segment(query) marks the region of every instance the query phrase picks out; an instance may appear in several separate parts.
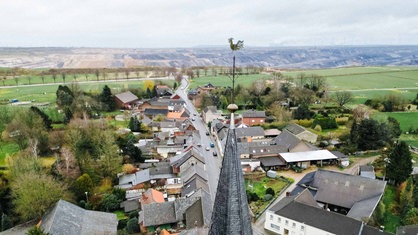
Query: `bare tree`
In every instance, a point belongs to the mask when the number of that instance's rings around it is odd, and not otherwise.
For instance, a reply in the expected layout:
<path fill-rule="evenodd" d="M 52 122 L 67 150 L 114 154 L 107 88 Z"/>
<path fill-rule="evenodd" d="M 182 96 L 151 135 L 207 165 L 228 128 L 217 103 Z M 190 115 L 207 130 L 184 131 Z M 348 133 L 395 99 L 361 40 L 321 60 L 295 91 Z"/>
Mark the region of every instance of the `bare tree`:
<path fill-rule="evenodd" d="M 66 81 L 66 72 L 64 71 L 62 71 L 61 74 L 64 85 Z"/>
<path fill-rule="evenodd" d="M 353 118 L 356 123 L 360 123 L 363 119 L 368 119 L 371 113 L 370 108 L 365 105 L 361 104 L 357 106 L 357 107 L 352 110 L 353 114 Z"/>
<path fill-rule="evenodd" d="M 28 145 L 30 152 L 33 157 L 37 159 L 38 157 L 38 142 L 39 142 L 37 138 L 29 138 Z"/>
<path fill-rule="evenodd" d="M 43 85 L 45 82 L 45 73 L 43 72 L 42 71 L 40 75 L 41 77 Z"/>
<path fill-rule="evenodd" d="M 99 78 L 100 73 L 98 69 L 96 69 L 95 72 L 96 78 L 98 82 Z"/>
<path fill-rule="evenodd" d="M 353 96 L 351 92 L 345 91 L 336 91 L 333 98 L 335 102 L 336 102 L 338 106 L 342 107 L 346 104 L 352 101 L 353 100 Z"/>
<path fill-rule="evenodd" d="M 127 81 L 129 79 L 129 75 L 130 73 L 129 69 L 125 69 L 125 74 Z"/>

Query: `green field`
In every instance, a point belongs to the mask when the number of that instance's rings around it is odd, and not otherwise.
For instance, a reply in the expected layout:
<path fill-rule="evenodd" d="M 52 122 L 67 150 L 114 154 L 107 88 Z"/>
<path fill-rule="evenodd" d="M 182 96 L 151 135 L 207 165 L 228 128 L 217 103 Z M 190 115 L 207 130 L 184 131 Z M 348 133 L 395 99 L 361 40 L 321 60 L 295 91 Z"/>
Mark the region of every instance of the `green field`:
<path fill-rule="evenodd" d="M 416 135 L 408 134 L 404 133 L 407 132 L 410 128 L 417 129 L 418 127 L 418 111 L 414 111 L 416 112 L 394 112 L 390 113 L 386 112 L 377 112 L 373 113 L 372 117 L 375 119 L 383 122 L 383 121 L 387 120 L 388 117 L 392 117 L 399 121 L 401 129 L 403 133 L 400 137 L 400 140 L 404 141 L 411 145 L 418 147 L 418 136 Z"/>
<path fill-rule="evenodd" d="M 215 86 L 227 87 L 228 86 L 232 87 L 232 81 L 230 77 L 222 75 L 223 76 L 209 76 L 205 77 L 195 78 L 191 81 L 190 88 L 196 88 L 196 87 L 205 85 L 209 83 L 210 83 Z M 259 79 L 269 79 L 271 76 L 267 74 L 254 74 L 250 75 L 243 75 L 237 76 L 235 80 L 237 86 L 237 84 L 239 84 L 245 87 L 249 87 L 255 81 Z"/>
<path fill-rule="evenodd" d="M 399 121 L 401 129 L 403 132 L 407 131 L 411 127 L 415 129 L 418 128 L 418 112 L 416 111 L 414 112 L 377 112 L 372 115 L 373 118 L 379 120 L 379 121 L 383 121 L 387 119 L 387 117 L 392 117 Z"/>
<path fill-rule="evenodd" d="M 0 166 L 4 166 L 5 165 L 5 161 L 6 157 L 18 152 L 19 150 L 19 148 L 17 144 L 11 143 L 7 143 L 1 142 L 0 145 Z"/>
<path fill-rule="evenodd" d="M 302 73 L 309 75 L 313 74 L 322 76 L 326 78 L 329 85 L 329 90 L 348 90 L 392 88 L 413 88 L 418 89 L 418 67 L 352 67 L 350 68 L 322 69 L 320 70 L 302 70 L 286 71 L 282 74 L 295 77 Z"/>
<path fill-rule="evenodd" d="M 59 85 L 64 85 L 56 83 L 58 84 L 53 84 L 34 86 L 24 86 L 9 88 L 0 88 L 0 100 L 6 100 L 17 99 L 20 101 L 47 102 L 55 103 L 56 95 L 57 90 Z M 79 87 L 84 91 L 92 93 L 100 93 L 105 85 L 108 85 L 111 89 L 113 94 L 120 93 L 128 89 L 136 89 L 144 87 L 144 80 L 137 81 L 129 80 L 121 80 L 117 82 L 113 81 L 105 82 L 105 81 L 89 83 L 78 83 Z M 163 80 L 163 83 L 169 83 L 171 86 L 174 81 Z M 71 86 L 71 83 L 66 83 L 67 86 Z"/>

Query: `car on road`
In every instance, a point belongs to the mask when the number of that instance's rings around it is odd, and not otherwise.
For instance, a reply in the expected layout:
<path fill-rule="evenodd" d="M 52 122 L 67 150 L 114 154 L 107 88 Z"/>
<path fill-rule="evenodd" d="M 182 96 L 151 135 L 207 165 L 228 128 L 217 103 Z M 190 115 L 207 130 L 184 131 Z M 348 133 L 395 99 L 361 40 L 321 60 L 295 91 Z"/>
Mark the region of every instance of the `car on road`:
<path fill-rule="evenodd" d="M 217 152 L 213 152 L 213 156 L 216 157 L 217 156 Z"/>
<path fill-rule="evenodd" d="M 195 119 L 196 118 L 192 117 L 192 121 L 195 121 Z"/>

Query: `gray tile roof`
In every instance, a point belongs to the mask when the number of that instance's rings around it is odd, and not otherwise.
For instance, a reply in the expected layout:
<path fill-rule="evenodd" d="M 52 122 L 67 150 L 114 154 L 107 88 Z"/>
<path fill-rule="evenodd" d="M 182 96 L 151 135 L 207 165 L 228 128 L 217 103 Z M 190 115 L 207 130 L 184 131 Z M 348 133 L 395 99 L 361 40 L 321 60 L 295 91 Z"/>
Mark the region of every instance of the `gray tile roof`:
<path fill-rule="evenodd" d="M 183 220 L 187 209 L 200 199 L 200 197 L 190 197 L 188 198 L 179 198 L 174 201 L 170 201 L 161 203 L 153 203 L 149 204 L 141 205 L 142 212 L 140 215 L 145 227 L 159 225 L 175 223 Z"/>
<path fill-rule="evenodd" d="M 294 199 L 297 197 L 286 197 L 270 209 L 276 214 L 305 224 L 334 234 L 343 235 L 373 235 L 380 230 L 378 230 L 369 226 L 365 225 L 360 221 L 348 217 L 334 212 L 327 211 L 318 207 L 312 206 Z M 382 235 L 387 235 L 388 233 L 381 232 Z"/>
<path fill-rule="evenodd" d="M 209 187 L 206 181 L 200 177 L 194 177 L 182 186 L 181 195 L 182 197 L 186 197 L 188 195 L 198 191 L 200 189 L 202 189 L 206 191 L 206 192 L 209 191 Z"/>
<path fill-rule="evenodd" d="M 406 226 L 400 226 L 397 228 L 396 235 L 417 235 L 418 233 L 418 225 L 408 225 Z"/>
<path fill-rule="evenodd" d="M 264 131 L 262 127 L 256 126 L 254 127 L 240 128 L 236 128 L 236 137 L 238 138 L 247 137 L 260 136 L 264 136 Z"/>
<path fill-rule="evenodd" d="M 284 128 L 287 130 L 292 133 L 292 134 L 297 135 L 305 131 L 307 131 L 306 129 L 299 125 L 292 123 L 288 125 Z"/>
<path fill-rule="evenodd" d="M 174 178 L 175 176 L 173 173 L 173 168 L 169 165 L 160 165 L 162 166 L 158 166 L 145 169 L 132 174 L 123 175 L 119 177 L 119 187 L 125 189 L 141 183 L 147 182 L 153 179 L 161 179 Z"/>
<path fill-rule="evenodd" d="M 138 210 L 139 206 L 139 199 L 132 199 L 134 200 L 129 200 L 123 201 L 120 205 L 120 207 L 124 209 L 124 212 L 130 212 L 136 210 Z"/>
<path fill-rule="evenodd" d="M 381 181 L 332 171 L 318 170 L 318 171 L 306 174 L 304 178 L 299 182 L 297 187 L 292 191 L 292 195 L 299 193 L 307 186 L 315 187 L 315 190 L 310 190 L 316 201 L 322 202 L 350 209 L 347 216 L 360 220 L 365 217 L 370 217 L 380 199 L 383 194 L 386 185 L 386 181 Z"/>
<path fill-rule="evenodd" d="M 260 157 L 259 159 L 262 165 L 267 167 L 274 166 L 281 166 L 286 165 L 286 163 L 282 161 L 279 157 L 275 157 L 271 156 L 272 157 Z"/>
<path fill-rule="evenodd" d="M 138 97 L 131 92 L 129 91 L 115 95 L 116 98 L 120 100 L 120 101 L 124 103 L 128 103 L 133 102 L 138 100 Z"/>
<path fill-rule="evenodd" d="M 273 142 L 280 146 L 282 146 L 287 149 L 287 151 L 291 150 L 292 149 L 299 144 L 299 143 L 303 141 L 301 140 L 293 134 L 286 130 L 283 130 L 280 134 L 273 139 Z"/>
<path fill-rule="evenodd" d="M 213 211 L 209 234 L 214 235 L 236 235 L 245 235 L 252 234 L 251 219 L 246 194 L 243 175 L 237 149 L 237 139 L 235 129 L 229 129 L 219 179 Z"/>
<path fill-rule="evenodd" d="M 253 157 L 259 157 L 265 155 L 269 155 L 278 154 L 283 152 L 287 152 L 287 148 L 284 147 L 279 145 L 271 145 L 271 141 L 262 142 L 255 141 L 251 142 L 239 142 L 238 145 L 238 150 L 240 155 L 243 154 L 249 154 Z"/>
<path fill-rule="evenodd" d="M 148 116 L 152 116 L 160 114 L 164 116 L 167 116 L 168 110 L 166 109 L 157 109 L 147 108 L 144 110 L 144 114 Z"/>
<path fill-rule="evenodd" d="M 247 110 L 242 113 L 242 117 L 245 118 L 265 118 L 266 116 L 265 111 L 261 111 Z"/>
<path fill-rule="evenodd" d="M 204 164 L 205 162 L 204 157 L 200 154 L 202 153 L 198 152 L 194 147 L 188 151 L 175 158 L 172 162 L 170 158 L 171 164 L 173 166 L 180 167 L 182 164 L 192 157 L 198 160 Z"/>
<path fill-rule="evenodd" d="M 181 179 L 184 184 L 185 184 L 195 176 L 198 176 L 207 181 L 208 176 L 206 171 L 200 167 L 196 165 L 195 165 L 188 167 L 186 171 L 182 172 L 181 173 Z"/>
<path fill-rule="evenodd" d="M 45 214 L 42 220 L 41 227 L 46 233 L 57 235 L 107 235 L 112 235 L 117 233 L 117 226 L 118 222 L 115 214 L 95 211 L 86 210 L 64 200 L 60 200 L 49 213 Z"/>

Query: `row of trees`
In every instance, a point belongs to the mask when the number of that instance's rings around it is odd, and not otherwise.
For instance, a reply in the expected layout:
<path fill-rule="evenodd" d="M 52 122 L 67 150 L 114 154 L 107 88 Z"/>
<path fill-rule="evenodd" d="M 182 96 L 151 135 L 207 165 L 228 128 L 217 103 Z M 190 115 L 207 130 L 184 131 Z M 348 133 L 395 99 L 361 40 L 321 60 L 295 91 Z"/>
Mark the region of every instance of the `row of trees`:
<path fill-rule="evenodd" d="M 23 78 L 25 84 L 32 84 L 32 81 L 36 78 L 40 78 L 43 84 L 51 80 L 55 83 L 59 81 L 65 83 L 69 81 L 74 82 L 84 80 L 117 80 L 124 79 L 128 80 L 133 78 L 150 77 L 162 77 L 171 75 L 182 74 L 188 75 L 192 79 L 196 77 L 226 75 L 230 73 L 230 69 L 227 67 L 210 67 L 198 66 L 186 68 L 185 66 L 179 69 L 174 67 L 161 67 L 146 66 L 142 67 L 122 68 L 77 68 L 73 69 L 63 68 L 58 69 L 56 68 L 45 70 L 34 70 L 17 67 L 0 70 L 0 78 L 2 81 L 4 87 L 7 80 L 14 80 L 16 85 L 21 85 Z M 246 66 L 245 68 L 237 67 L 237 74 L 257 74 L 261 72 L 263 68 L 252 66 Z"/>

